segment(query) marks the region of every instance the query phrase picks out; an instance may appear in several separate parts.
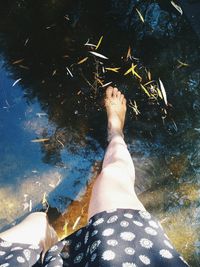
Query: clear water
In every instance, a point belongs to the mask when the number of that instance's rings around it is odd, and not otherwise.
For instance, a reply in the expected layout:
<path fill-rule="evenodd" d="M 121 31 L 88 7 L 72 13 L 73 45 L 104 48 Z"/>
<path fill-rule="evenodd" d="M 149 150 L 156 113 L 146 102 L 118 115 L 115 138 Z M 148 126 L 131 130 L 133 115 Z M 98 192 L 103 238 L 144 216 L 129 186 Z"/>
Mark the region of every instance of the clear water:
<path fill-rule="evenodd" d="M 31 210 L 40 210 L 45 196 L 50 206 L 56 208 L 60 212 L 64 212 L 69 204 L 83 194 L 94 173 L 94 167 L 102 158 L 106 143 L 106 122 L 102 104 L 102 97 L 105 89 L 95 82 L 94 73 L 100 72 L 104 84 L 111 81 L 122 89 L 128 100 L 137 102 L 140 115 L 136 116 L 131 107 L 128 108 L 125 136 L 136 167 L 137 180 L 136 189 L 148 209 L 159 218 L 176 247 L 193 266 L 199 266 L 200 258 L 200 238 L 199 234 L 200 218 L 200 189 L 199 170 L 200 163 L 199 142 L 200 123 L 199 119 L 200 95 L 199 42 L 186 22 L 184 32 L 180 33 L 175 40 L 158 43 L 147 39 L 138 47 L 134 45 L 129 33 L 109 24 L 109 20 L 100 15 L 106 6 L 94 6 L 88 1 L 84 4 L 65 3 L 65 1 L 26 1 L 11 1 L 3 4 L 0 20 L 1 29 L 0 40 L 0 163 L 0 194 L 2 203 L 0 209 L 0 228 L 3 229 Z M 132 48 L 132 54 L 140 59 L 138 73 L 144 76 L 144 66 L 151 70 L 153 79 L 161 78 L 165 86 L 169 103 L 166 119 L 163 115 L 161 110 L 164 106 L 163 102 L 149 101 L 146 95 L 140 90 L 136 79 L 122 75 L 130 66 L 130 62 L 125 61 L 129 44 Z M 98 52 L 110 58 L 102 61 L 105 67 L 121 67 L 121 73 L 108 72 L 102 74 L 101 63 L 87 52 L 92 48 L 84 45 L 87 41 L 96 44 L 103 34 L 103 39 Z M 178 60 L 188 63 L 188 67 L 178 68 Z M 88 56 L 88 60 L 81 64 L 76 63 Z M 49 139 L 43 142 L 31 142 L 37 139 Z"/>

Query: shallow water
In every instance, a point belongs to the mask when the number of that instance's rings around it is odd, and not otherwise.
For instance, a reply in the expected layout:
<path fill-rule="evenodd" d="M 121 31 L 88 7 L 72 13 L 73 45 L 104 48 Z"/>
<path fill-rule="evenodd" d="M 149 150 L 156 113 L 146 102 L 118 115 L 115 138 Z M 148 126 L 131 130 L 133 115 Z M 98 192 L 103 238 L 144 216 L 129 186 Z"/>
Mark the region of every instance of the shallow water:
<path fill-rule="evenodd" d="M 0 194 L 2 202 L 0 210 L 0 229 L 4 228 L 32 210 L 39 210 L 48 203 L 54 224 L 61 236 L 65 232 L 69 233 L 85 223 L 90 188 L 85 192 L 89 182 L 93 181 L 99 169 L 106 144 L 106 126 L 105 113 L 102 107 L 102 97 L 104 90 L 93 76 L 98 72 L 104 84 L 111 81 L 121 88 L 128 100 L 136 100 L 140 114 L 136 116 L 132 108 L 128 107 L 125 135 L 128 146 L 136 167 L 136 189 L 147 209 L 158 217 L 178 250 L 182 253 L 192 266 L 199 266 L 200 258 L 200 212 L 199 208 L 200 190 L 199 170 L 200 163 L 199 142 L 200 123 L 199 119 L 200 97 L 199 42 L 186 22 L 184 31 L 173 41 L 157 42 L 147 39 L 135 47 L 129 32 L 125 32 L 120 28 L 113 26 L 107 18 L 99 18 L 104 6 L 94 7 L 81 4 L 65 3 L 61 1 L 46 1 L 42 4 L 36 1 L 14 1 L 10 3 L 4 3 L 0 21 L 1 28 L 0 41 L 1 52 L 0 67 L 0 186 Z M 123 75 L 130 65 L 125 59 L 129 45 L 133 48 L 132 53 L 141 60 L 136 64 L 142 67 L 136 71 L 144 77 L 144 67 L 150 69 L 154 80 L 160 77 L 164 84 L 170 105 L 165 107 L 163 101 L 149 101 L 147 97 L 138 87 L 138 82 L 131 77 Z M 121 67 L 122 73 L 107 72 L 102 74 L 101 63 L 88 53 L 88 47 L 83 45 L 89 40 L 95 45 L 103 34 L 103 39 L 97 52 L 109 57 L 109 61 L 101 60 L 105 67 Z M 186 62 L 190 66 L 178 68 L 178 60 Z M 89 57 L 85 63 L 77 64 L 84 57 Z M 162 108 L 167 108 L 167 115 L 164 119 Z M 48 139 L 41 142 L 31 142 L 38 139 Z"/>

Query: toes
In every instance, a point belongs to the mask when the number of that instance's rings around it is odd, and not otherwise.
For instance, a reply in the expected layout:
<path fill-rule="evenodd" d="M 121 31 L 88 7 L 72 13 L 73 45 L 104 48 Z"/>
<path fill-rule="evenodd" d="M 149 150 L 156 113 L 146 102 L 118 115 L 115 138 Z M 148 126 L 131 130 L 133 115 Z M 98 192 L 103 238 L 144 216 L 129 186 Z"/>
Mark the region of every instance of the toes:
<path fill-rule="evenodd" d="M 119 92 L 117 88 L 115 86 L 113 89 L 113 97 L 117 97 L 118 96 L 118 92 Z"/>
<path fill-rule="evenodd" d="M 111 86 L 109 86 L 106 91 L 106 97 L 109 98 L 112 96 L 113 91 L 113 87 Z"/>
<path fill-rule="evenodd" d="M 126 101 L 127 102 L 125 98 L 124 97 L 122 101 L 123 105 L 127 106 L 126 105 Z"/>
<path fill-rule="evenodd" d="M 120 101 L 123 102 L 124 96 L 122 93 L 120 96 Z"/>

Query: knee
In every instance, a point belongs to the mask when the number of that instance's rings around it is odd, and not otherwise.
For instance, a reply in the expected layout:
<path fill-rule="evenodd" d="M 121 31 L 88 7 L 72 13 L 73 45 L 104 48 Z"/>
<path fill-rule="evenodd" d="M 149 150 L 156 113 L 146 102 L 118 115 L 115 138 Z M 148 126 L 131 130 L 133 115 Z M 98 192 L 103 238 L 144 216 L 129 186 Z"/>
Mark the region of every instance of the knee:
<path fill-rule="evenodd" d="M 135 178 L 135 173 L 133 168 L 128 168 L 130 167 L 122 162 L 117 162 L 110 164 L 103 168 L 100 174 L 101 176 L 110 177 L 118 177 L 130 179 L 128 178 L 131 178 L 133 182 Z"/>

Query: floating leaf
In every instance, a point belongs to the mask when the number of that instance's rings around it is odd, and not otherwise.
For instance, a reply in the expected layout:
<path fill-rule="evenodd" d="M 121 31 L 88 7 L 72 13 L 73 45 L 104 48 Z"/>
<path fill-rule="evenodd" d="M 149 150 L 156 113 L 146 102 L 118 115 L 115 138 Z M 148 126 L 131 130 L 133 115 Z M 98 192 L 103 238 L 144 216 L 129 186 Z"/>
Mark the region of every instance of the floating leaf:
<path fill-rule="evenodd" d="M 43 206 L 47 204 L 48 203 L 46 197 L 46 192 L 44 192 L 42 200 L 42 204 Z"/>
<path fill-rule="evenodd" d="M 90 53 L 97 57 L 104 59 L 108 59 L 109 58 L 99 53 L 91 51 L 88 52 Z"/>
<path fill-rule="evenodd" d="M 105 69 L 109 71 L 118 72 L 120 68 L 121 67 L 116 68 L 112 68 L 106 67 Z"/>
<path fill-rule="evenodd" d="M 73 77 L 73 75 L 67 66 L 66 68 L 71 77 Z"/>
<path fill-rule="evenodd" d="M 127 70 L 124 74 L 125 75 L 129 74 L 131 71 L 134 77 L 135 76 L 139 78 L 141 81 L 142 79 L 142 78 L 135 70 L 135 69 L 137 66 L 138 65 L 134 65 L 132 62 L 131 68 Z"/>
<path fill-rule="evenodd" d="M 165 104 L 168 105 L 167 97 L 165 89 L 163 84 L 161 80 L 160 79 L 159 77 L 159 83 L 160 87 L 163 97 Z"/>
<path fill-rule="evenodd" d="M 183 13 L 182 8 L 173 1 L 171 1 L 171 3 L 178 12 L 182 15 L 183 15 Z"/>
<path fill-rule="evenodd" d="M 132 72 L 132 67 L 128 69 L 124 74 L 125 75 L 130 74 L 128 73 Z"/>
<path fill-rule="evenodd" d="M 48 138 L 43 138 L 41 139 L 35 139 L 30 141 L 36 143 L 42 142 L 45 142 L 51 140 Z"/>
<path fill-rule="evenodd" d="M 68 225 L 68 222 L 66 220 L 65 223 L 63 227 L 64 234 L 65 238 L 68 234 L 68 227 L 67 229 Z"/>
<path fill-rule="evenodd" d="M 150 81 L 144 84 L 144 86 L 148 85 L 154 82 L 154 80 L 153 80 L 151 81 Z"/>
<path fill-rule="evenodd" d="M 102 87 L 105 87 L 111 84 L 112 84 L 112 82 L 108 82 L 108 83 L 102 85 Z"/>
<path fill-rule="evenodd" d="M 81 218 L 81 216 L 79 216 L 76 220 L 72 228 L 74 230 L 77 226 Z"/>
<path fill-rule="evenodd" d="M 28 67 L 24 65 L 19 65 L 19 67 L 24 69 L 29 70 L 29 67 Z"/>
<path fill-rule="evenodd" d="M 13 65 L 18 64 L 24 61 L 24 58 L 22 59 L 17 60 L 12 63 Z"/>
<path fill-rule="evenodd" d="M 136 10 L 140 18 L 143 23 L 145 22 L 143 17 L 140 11 L 136 8 Z"/>
<path fill-rule="evenodd" d="M 96 51 L 99 47 L 103 39 L 103 36 L 101 36 L 95 48 Z"/>
<path fill-rule="evenodd" d="M 163 98 L 162 94 L 159 88 L 157 86 L 156 90 L 157 88 L 158 95 L 162 100 Z"/>
<path fill-rule="evenodd" d="M 57 72 L 57 70 L 54 70 L 52 74 L 53 77 Z"/>
<path fill-rule="evenodd" d="M 101 84 L 102 88 L 104 86 L 103 81 L 96 77 L 97 78 L 95 78 L 98 83 Z"/>
<path fill-rule="evenodd" d="M 132 108 L 136 115 L 139 115 L 140 114 L 140 110 L 139 112 L 136 101 L 134 99 L 134 105 L 131 100 L 129 100 L 130 102 L 129 107 Z"/>
<path fill-rule="evenodd" d="M 126 58 L 127 60 L 132 58 L 131 53 L 131 47 L 129 45 Z"/>
<path fill-rule="evenodd" d="M 152 78 L 151 77 L 151 72 L 149 71 L 147 71 L 147 75 L 150 82 Z"/>
<path fill-rule="evenodd" d="M 150 97 L 150 95 L 146 88 L 141 84 L 140 85 L 141 87 L 148 96 Z"/>
<path fill-rule="evenodd" d="M 12 87 L 16 85 L 18 82 L 22 80 L 22 78 L 20 78 L 16 80 L 12 85 Z"/>
<path fill-rule="evenodd" d="M 29 212 L 33 211 L 32 210 L 32 200 L 30 200 L 29 203 Z"/>
<path fill-rule="evenodd" d="M 181 65 L 176 66 L 178 67 L 177 68 L 185 67 L 189 67 L 189 64 L 183 62 L 179 60 L 176 61 Z"/>
<path fill-rule="evenodd" d="M 77 63 L 77 64 L 81 64 L 88 60 L 88 57 L 86 57 L 84 58 Z"/>
<path fill-rule="evenodd" d="M 96 48 L 96 45 L 95 44 L 89 43 L 89 38 L 86 43 L 83 45 L 87 46 L 91 46 Z"/>

